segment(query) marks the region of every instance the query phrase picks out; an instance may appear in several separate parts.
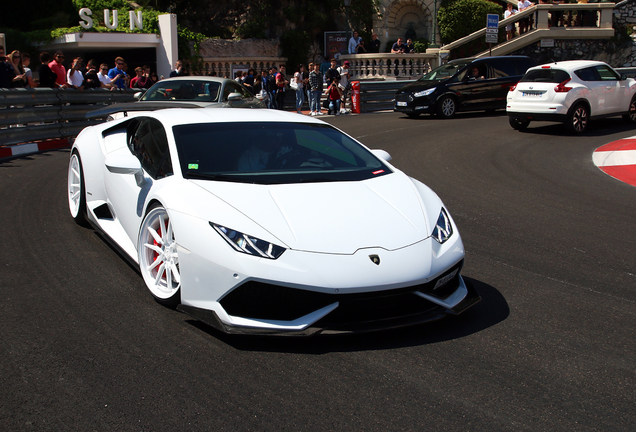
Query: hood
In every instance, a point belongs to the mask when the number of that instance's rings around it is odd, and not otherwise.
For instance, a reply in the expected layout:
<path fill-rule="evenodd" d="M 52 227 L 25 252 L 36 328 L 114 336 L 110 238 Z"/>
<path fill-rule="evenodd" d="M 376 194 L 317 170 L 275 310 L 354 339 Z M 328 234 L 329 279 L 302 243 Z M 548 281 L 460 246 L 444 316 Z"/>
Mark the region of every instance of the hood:
<path fill-rule="evenodd" d="M 400 93 L 410 93 L 423 90 L 437 86 L 440 83 L 447 80 L 432 80 L 428 81 L 417 81 L 406 85 L 399 90 Z"/>
<path fill-rule="evenodd" d="M 339 182 L 273 185 L 258 185 L 238 183 L 194 180 L 194 182 L 230 205 L 268 231 L 291 249 L 321 253 L 352 254 L 360 248 L 378 247 L 390 250 L 398 249 L 422 240 L 429 236 L 427 225 L 419 196 L 411 180 L 404 174 L 398 172 L 362 182 Z M 229 226 L 240 231 L 242 227 Z"/>

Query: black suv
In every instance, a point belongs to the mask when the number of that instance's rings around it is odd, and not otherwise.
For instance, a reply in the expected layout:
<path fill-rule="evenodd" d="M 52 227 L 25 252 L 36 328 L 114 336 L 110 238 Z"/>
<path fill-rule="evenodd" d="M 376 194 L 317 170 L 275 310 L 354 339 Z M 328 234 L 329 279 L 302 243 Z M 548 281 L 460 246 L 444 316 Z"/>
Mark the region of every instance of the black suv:
<path fill-rule="evenodd" d="M 436 113 L 443 118 L 452 118 L 457 111 L 505 109 L 507 95 L 509 88 L 517 83 L 529 68 L 537 65 L 536 61 L 526 56 L 502 56 L 476 59 L 462 59 L 454 60 L 433 70 L 420 78 L 415 82 L 408 84 L 396 92 L 395 99 L 394 111 L 404 113 L 411 117 L 416 117 L 421 113 Z"/>

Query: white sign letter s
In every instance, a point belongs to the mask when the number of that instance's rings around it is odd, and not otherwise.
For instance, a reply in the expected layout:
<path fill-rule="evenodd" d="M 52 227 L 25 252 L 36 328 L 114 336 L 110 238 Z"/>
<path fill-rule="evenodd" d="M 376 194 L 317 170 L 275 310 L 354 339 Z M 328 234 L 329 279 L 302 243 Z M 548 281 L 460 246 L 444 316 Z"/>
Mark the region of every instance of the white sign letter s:
<path fill-rule="evenodd" d="M 79 11 L 79 16 L 82 21 L 79 22 L 80 26 L 85 29 L 89 29 L 93 27 L 93 21 L 90 15 L 92 15 L 92 11 L 88 8 L 81 8 Z"/>

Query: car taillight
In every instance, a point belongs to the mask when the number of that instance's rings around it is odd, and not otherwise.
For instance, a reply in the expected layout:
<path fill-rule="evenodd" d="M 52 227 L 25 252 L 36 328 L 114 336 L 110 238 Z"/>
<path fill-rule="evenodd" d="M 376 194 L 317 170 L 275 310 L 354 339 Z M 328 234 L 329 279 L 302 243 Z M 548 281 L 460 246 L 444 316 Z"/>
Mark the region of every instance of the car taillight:
<path fill-rule="evenodd" d="M 572 78 L 568 78 L 568 79 L 564 81 L 557 85 L 554 89 L 554 91 L 558 93 L 561 92 L 567 92 L 572 89 L 572 87 L 568 87 L 564 85 L 569 82 L 571 79 Z"/>
<path fill-rule="evenodd" d="M 513 92 L 515 90 L 518 83 L 513 84 L 511 87 L 510 85 L 509 92 Z"/>

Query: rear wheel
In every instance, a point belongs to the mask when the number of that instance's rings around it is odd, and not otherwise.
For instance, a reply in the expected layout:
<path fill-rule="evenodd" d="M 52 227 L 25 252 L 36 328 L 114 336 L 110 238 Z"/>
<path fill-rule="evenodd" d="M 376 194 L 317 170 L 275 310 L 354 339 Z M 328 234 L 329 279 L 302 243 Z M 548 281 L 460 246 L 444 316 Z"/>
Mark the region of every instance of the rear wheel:
<path fill-rule="evenodd" d="M 438 103 L 437 108 L 437 112 L 440 117 L 445 118 L 451 118 L 455 115 L 456 111 L 456 102 L 454 98 L 450 96 L 444 96 Z"/>
<path fill-rule="evenodd" d="M 636 97 L 632 99 L 632 100 L 629 107 L 628 113 L 623 115 L 623 119 L 628 122 L 631 123 L 636 123 Z"/>
<path fill-rule="evenodd" d="M 77 151 L 74 151 L 71 156 L 69 164 L 67 179 L 67 193 L 70 213 L 76 223 L 83 226 L 87 226 L 86 211 L 86 197 L 82 163 L 79 155 Z"/>
<path fill-rule="evenodd" d="M 572 133 L 577 134 L 582 134 L 587 128 L 589 117 L 589 111 L 587 107 L 583 104 L 578 104 L 572 109 L 567 118 L 565 125 L 568 130 Z"/>
<path fill-rule="evenodd" d="M 180 302 L 180 285 L 181 279 L 177 244 L 170 219 L 165 209 L 161 205 L 156 205 L 149 210 L 141 226 L 138 242 L 138 255 L 141 274 L 147 287 L 155 299 L 160 303 L 170 307 L 176 307 Z"/>
<path fill-rule="evenodd" d="M 526 129 L 530 123 L 530 121 L 528 120 L 521 120 L 510 117 L 509 118 L 509 123 L 512 128 L 516 130 L 522 131 Z"/>

